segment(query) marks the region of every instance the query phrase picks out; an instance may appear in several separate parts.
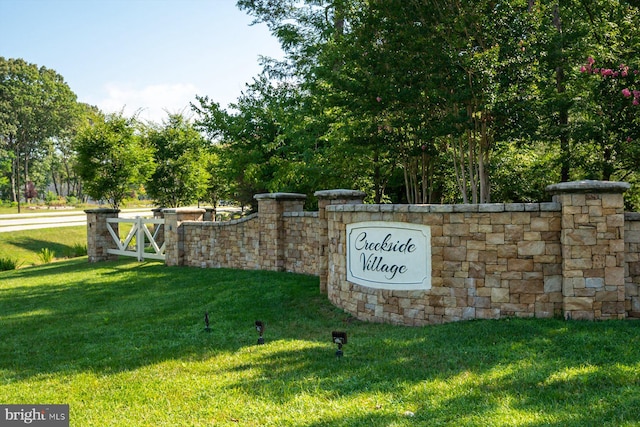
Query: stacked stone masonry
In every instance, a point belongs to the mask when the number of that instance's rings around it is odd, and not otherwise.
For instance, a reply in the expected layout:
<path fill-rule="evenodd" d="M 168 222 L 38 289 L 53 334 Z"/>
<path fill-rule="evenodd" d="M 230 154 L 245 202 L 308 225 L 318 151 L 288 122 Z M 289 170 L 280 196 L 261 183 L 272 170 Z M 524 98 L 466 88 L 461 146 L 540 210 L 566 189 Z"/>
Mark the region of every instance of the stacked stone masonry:
<path fill-rule="evenodd" d="M 624 231 L 625 251 L 625 311 L 632 317 L 640 317 L 640 213 L 625 213 L 625 227 Z"/>
<path fill-rule="evenodd" d="M 363 205 L 364 193 L 348 190 L 318 191 L 319 212 L 303 212 L 304 195 L 292 193 L 257 194 L 258 213 L 239 220 L 224 222 L 203 221 L 203 209 L 165 209 L 166 264 L 210 268 L 262 269 L 319 275 L 321 292 L 325 292 L 332 303 L 361 320 L 417 326 L 472 319 L 496 319 L 508 317 L 554 317 L 595 320 L 640 317 L 640 214 L 624 213 L 622 195 L 629 184 L 586 181 L 549 186 L 554 201 L 548 203 L 459 205 Z M 346 229 L 349 224 L 370 221 L 388 221 L 427 225 L 431 233 L 431 289 L 407 291 L 376 289 L 349 282 L 346 278 Z M 88 212 L 90 261 L 101 261 L 100 238 L 92 231 L 100 231 L 100 217 Z"/>
<path fill-rule="evenodd" d="M 562 313 L 562 260 L 560 243 L 561 221 L 560 205 L 556 203 L 534 204 L 438 205 L 356 205 L 330 206 L 328 212 L 331 262 L 332 268 L 328 279 L 329 299 L 360 319 L 410 325 L 421 325 L 473 319 L 494 319 L 511 316 L 526 317 L 550 317 Z M 428 290 L 406 291 L 372 289 L 345 281 L 343 272 L 347 270 L 344 250 L 346 235 L 346 224 L 364 221 L 391 221 L 428 225 L 431 229 L 432 288 Z"/>
<path fill-rule="evenodd" d="M 107 227 L 107 219 L 112 218 L 117 218 L 120 211 L 116 209 L 93 209 L 85 211 L 87 218 L 87 249 L 89 262 L 97 262 L 117 259 L 117 255 L 112 255 L 107 252 L 108 249 L 116 249 L 116 245 Z M 118 223 L 111 226 L 116 234 L 118 231 Z"/>

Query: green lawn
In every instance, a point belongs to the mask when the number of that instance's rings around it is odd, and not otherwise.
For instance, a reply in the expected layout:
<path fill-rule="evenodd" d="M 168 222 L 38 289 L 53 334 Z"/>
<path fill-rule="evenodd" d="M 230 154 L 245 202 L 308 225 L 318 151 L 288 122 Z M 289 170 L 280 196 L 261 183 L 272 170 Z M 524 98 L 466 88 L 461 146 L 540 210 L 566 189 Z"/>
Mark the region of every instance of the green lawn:
<path fill-rule="evenodd" d="M 362 323 L 349 318 L 318 292 L 318 278 L 284 273 L 167 267 L 160 263 L 125 261 L 90 264 L 84 258 L 0 273 L 0 403 L 69 403 L 72 426 L 556 426 L 611 426 L 640 425 L 640 324 L 635 321 L 567 322 L 560 320 L 526 320 L 476 321 L 417 328 Z M 349 339 L 343 358 L 337 360 L 330 338 L 332 330 L 346 330 Z M 256 345 L 255 319 L 266 322 L 265 346 Z M 204 332 L 204 311 L 210 312 L 212 332 Z"/>
<path fill-rule="evenodd" d="M 42 249 L 47 248 L 53 251 L 58 259 L 74 256 L 74 248 L 79 245 L 87 246 L 87 235 L 86 226 L 75 226 L 73 227 L 65 227 L 7 232 L 0 232 L 0 259 L 7 258 L 17 260 L 22 267 L 43 263 L 37 255 Z"/>

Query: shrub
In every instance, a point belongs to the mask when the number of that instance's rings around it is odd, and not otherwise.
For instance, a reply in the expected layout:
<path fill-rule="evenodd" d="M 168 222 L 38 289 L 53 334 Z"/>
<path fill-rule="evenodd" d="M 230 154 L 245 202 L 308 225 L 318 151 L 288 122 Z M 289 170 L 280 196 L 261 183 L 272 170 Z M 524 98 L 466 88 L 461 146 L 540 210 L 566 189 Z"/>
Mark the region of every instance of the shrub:
<path fill-rule="evenodd" d="M 45 197 L 45 202 L 47 206 L 52 207 L 60 207 L 65 205 L 66 204 L 66 200 L 62 197 L 51 191 L 48 191 Z"/>
<path fill-rule="evenodd" d="M 18 259 L 6 257 L 2 257 L 1 259 L 0 257 L 0 271 L 14 270 L 18 268 L 21 264 L 18 260 Z"/>
<path fill-rule="evenodd" d="M 65 251 L 66 257 L 70 258 L 79 257 L 87 255 L 87 248 L 86 244 L 79 243 L 75 243 L 74 245 Z"/>
<path fill-rule="evenodd" d="M 44 263 L 50 263 L 55 257 L 55 252 L 48 248 L 42 248 L 40 252 L 38 254 L 39 259 Z"/>

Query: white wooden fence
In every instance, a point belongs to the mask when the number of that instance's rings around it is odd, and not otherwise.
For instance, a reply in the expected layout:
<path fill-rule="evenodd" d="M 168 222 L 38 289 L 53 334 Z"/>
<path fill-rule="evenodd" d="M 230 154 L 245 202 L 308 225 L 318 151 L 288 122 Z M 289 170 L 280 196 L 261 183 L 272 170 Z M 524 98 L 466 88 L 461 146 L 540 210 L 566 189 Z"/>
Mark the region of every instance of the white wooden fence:
<path fill-rule="evenodd" d="M 109 249 L 106 251 L 110 254 L 125 256 L 137 257 L 138 261 L 142 261 L 145 259 L 150 259 L 165 260 L 165 245 L 164 240 L 160 245 L 157 241 L 160 231 L 164 229 L 164 219 L 156 219 L 137 217 L 132 219 L 124 218 L 107 218 L 107 227 L 118 249 Z M 119 224 L 128 223 L 133 224 L 125 239 L 121 239 L 119 233 L 121 227 L 117 226 L 118 233 L 111 224 Z M 153 234 L 147 225 L 153 225 Z M 132 241 L 135 236 L 135 241 L 132 245 Z"/>

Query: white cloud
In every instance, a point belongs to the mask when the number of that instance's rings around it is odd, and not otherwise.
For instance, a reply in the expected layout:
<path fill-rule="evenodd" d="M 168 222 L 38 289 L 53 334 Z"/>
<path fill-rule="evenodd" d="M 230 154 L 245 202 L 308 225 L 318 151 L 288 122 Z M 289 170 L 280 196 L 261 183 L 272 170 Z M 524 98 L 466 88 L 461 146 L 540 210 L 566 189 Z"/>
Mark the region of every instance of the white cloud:
<path fill-rule="evenodd" d="M 139 119 L 160 123 L 167 118 L 167 113 L 184 113 L 188 115 L 190 111 L 189 104 L 195 101 L 195 96 L 198 92 L 198 88 L 194 85 L 189 83 L 163 84 L 148 85 L 143 87 L 136 87 L 129 84 L 113 83 L 105 84 L 106 97 L 95 103 L 104 113 L 122 112 L 126 116 L 137 114 Z"/>

